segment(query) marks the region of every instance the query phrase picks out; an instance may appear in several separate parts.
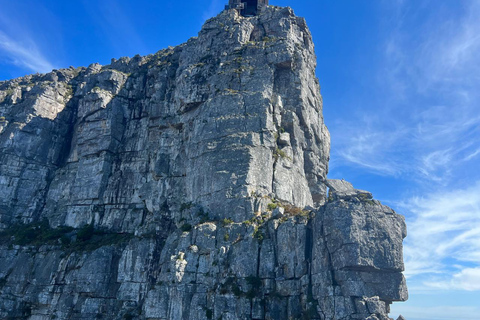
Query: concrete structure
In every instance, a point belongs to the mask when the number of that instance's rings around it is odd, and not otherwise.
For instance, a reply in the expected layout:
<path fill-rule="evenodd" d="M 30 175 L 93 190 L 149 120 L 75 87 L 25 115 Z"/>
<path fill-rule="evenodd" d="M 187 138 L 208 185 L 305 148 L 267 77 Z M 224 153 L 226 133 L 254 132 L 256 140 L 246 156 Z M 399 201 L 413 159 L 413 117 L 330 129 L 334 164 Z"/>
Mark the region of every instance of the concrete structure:
<path fill-rule="evenodd" d="M 268 0 L 229 0 L 229 4 L 227 6 L 226 4 L 226 9 L 237 9 L 244 16 L 254 16 L 256 15 L 264 9 L 268 4 Z"/>

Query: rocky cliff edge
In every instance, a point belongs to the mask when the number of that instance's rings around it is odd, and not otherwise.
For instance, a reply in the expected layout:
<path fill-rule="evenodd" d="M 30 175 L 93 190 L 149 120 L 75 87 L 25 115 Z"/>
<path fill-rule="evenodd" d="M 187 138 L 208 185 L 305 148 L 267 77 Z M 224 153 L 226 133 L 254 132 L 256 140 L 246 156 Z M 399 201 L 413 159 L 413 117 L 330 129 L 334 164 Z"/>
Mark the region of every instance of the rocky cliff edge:
<path fill-rule="evenodd" d="M 168 48 L 151 56 L 115 59 L 107 67 L 94 64 L 86 68 L 56 70 L 46 75 L 34 75 L 0 83 L 0 317 L 12 319 L 316 319 L 388 319 L 389 304 L 408 299 L 403 272 L 402 241 L 407 234 L 403 217 L 374 199 L 370 193 L 354 189 L 348 182 L 327 179 L 330 139 L 323 121 L 320 89 L 315 73 L 316 61 L 312 39 L 304 19 L 296 17 L 290 8 L 269 7 L 256 17 L 244 18 L 231 9 L 206 22 L 198 36 L 175 48 Z"/>

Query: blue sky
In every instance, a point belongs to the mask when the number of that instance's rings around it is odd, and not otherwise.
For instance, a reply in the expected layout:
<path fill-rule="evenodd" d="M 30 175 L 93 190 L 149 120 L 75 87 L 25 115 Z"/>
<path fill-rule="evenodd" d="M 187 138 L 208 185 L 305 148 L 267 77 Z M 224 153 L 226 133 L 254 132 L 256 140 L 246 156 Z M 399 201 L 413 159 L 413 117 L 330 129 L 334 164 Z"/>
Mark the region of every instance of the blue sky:
<path fill-rule="evenodd" d="M 377 198 L 406 216 L 409 234 L 405 242 L 406 273 L 410 294 L 410 301 L 393 305 L 392 316 L 402 314 L 409 320 L 478 319 L 480 310 L 480 131 L 480 0 L 310 0 L 300 1 L 270 0 L 273 5 L 292 6 L 297 15 L 305 17 L 314 37 L 318 61 L 317 74 L 321 82 L 326 122 L 332 136 L 330 178 L 346 178 L 358 188 L 372 191 Z M 153 53 L 165 47 L 177 45 L 196 35 L 205 20 L 221 11 L 227 0 L 144 1 L 98 0 L 58 1 L 0 0 L 0 80 L 72 66 L 86 66 L 94 62 L 108 64 L 111 58 Z"/>

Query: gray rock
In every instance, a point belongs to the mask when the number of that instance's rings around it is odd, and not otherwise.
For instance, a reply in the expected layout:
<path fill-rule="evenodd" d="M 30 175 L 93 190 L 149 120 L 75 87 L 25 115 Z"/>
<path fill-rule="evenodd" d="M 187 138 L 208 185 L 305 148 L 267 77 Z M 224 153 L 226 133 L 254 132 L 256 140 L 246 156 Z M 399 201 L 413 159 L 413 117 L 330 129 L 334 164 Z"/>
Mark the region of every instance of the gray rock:
<path fill-rule="evenodd" d="M 326 184 L 331 190 L 332 188 L 332 192 L 353 192 L 354 190 L 354 188 L 352 184 L 347 181 L 343 180 L 332 179 L 328 179 Z"/>
<path fill-rule="evenodd" d="M 275 208 L 272 212 L 272 216 L 276 218 L 279 218 L 285 215 L 285 209 L 282 207 L 279 207 Z"/>
<path fill-rule="evenodd" d="M 230 9 L 207 21 L 198 36 L 179 46 L 144 57 L 113 59 L 110 65 L 93 64 L 86 68 L 55 70 L 45 75 L 34 75 L 0 83 L 0 281 L 0 318 L 59 319 L 301 319 L 388 319 L 389 303 L 408 299 L 403 270 L 402 241 L 406 234 L 404 218 L 372 198 L 370 192 L 357 190 L 347 181 L 327 180 L 330 138 L 323 120 L 320 88 L 314 73 L 316 62 L 312 38 L 304 20 L 295 16 L 291 9 L 269 6 L 257 17 L 245 18 Z M 271 212 L 270 202 L 282 205 Z"/>

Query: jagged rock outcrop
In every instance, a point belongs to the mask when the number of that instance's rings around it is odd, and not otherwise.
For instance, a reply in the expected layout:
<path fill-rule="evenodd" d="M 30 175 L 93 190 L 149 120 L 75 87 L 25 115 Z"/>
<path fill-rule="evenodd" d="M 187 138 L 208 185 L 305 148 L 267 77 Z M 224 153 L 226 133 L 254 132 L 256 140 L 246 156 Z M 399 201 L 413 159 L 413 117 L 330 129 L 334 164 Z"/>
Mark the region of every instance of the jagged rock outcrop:
<path fill-rule="evenodd" d="M 197 38 L 147 57 L 121 58 L 104 67 L 95 63 L 87 68 L 69 69 L 0 82 L 0 229 L 0 318 L 23 319 L 324 319 L 388 319 L 389 303 L 408 299 L 403 274 L 402 241 L 406 234 L 404 218 L 372 198 L 370 193 L 354 189 L 348 182 L 327 179 L 330 139 L 323 120 L 319 85 L 314 73 L 316 63 L 312 39 L 304 20 L 295 16 L 289 8 L 266 7 L 259 16 L 246 18 L 231 9 L 206 22 Z"/>

